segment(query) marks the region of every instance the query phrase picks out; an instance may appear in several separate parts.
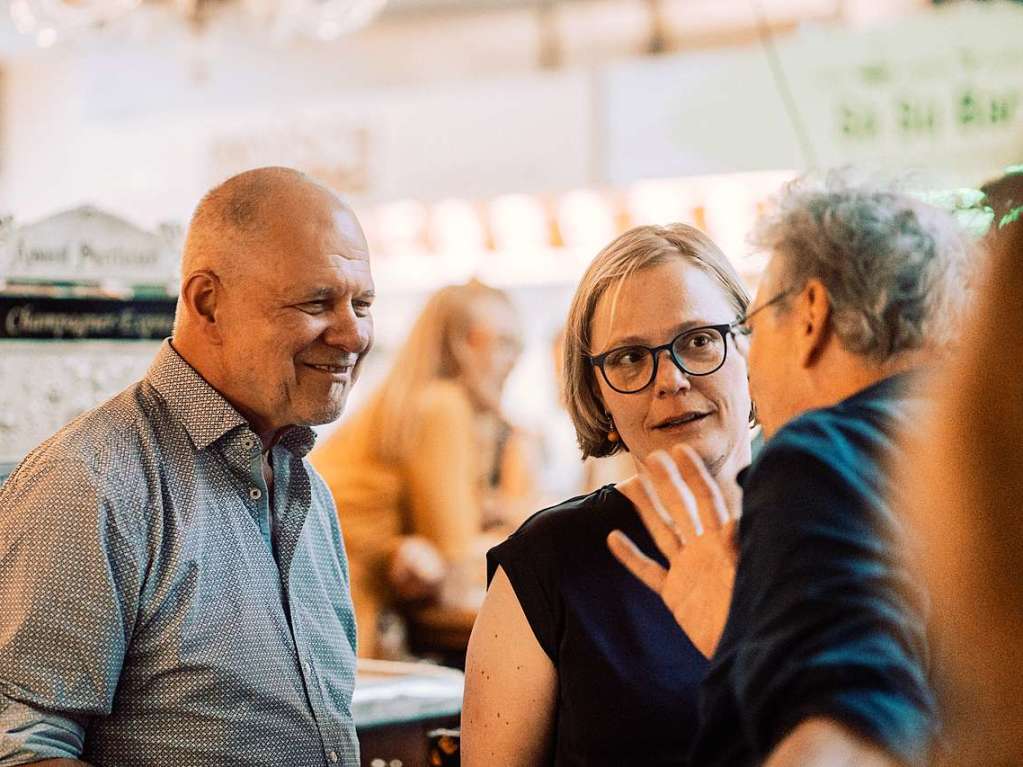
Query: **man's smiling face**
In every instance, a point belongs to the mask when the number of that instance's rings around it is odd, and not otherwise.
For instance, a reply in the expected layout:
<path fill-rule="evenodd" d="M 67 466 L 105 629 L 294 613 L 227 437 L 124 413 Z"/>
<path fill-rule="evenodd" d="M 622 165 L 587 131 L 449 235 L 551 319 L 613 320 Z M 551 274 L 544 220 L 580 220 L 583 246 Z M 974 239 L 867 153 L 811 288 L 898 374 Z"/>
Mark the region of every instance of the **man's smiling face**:
<path fill-rule="evenodd" d="M 222 363 L 231 387 L 229 398 L 260 434 L 272 433 L 290 425 L 317 425 L 339 418 L 357 372 L 357 364 L 372 342 L 373 324 L 370 309 L 374 293 L 367 243 L 357 220 L 350 210 L 326 196 L 309 195 L 309 199 L 286 199 L 257 247 L 261 252 L 249 259 L 244 271 L 227 281 L 218 324 L 222 324 Z"/>

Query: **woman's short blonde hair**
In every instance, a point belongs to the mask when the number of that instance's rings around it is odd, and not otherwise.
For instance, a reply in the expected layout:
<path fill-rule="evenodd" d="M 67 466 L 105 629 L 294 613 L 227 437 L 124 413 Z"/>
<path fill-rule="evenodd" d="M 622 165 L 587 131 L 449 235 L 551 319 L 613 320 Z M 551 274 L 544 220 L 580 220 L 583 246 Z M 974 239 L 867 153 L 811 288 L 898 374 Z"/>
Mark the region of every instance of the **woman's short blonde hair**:
<path fill-rule="evenodd" d="M 592 319 L 598 302 L 609 289 L 616 288 L 636 272 L 680 258 L 701 269 L 718 282 L 739 317 L 749 306 L 749 296 L 737 272 L 716 244 L 700 230 L 686 224 L 676 223 L 665 226 L 640 226 L 625 232 L 603 249 L 594 259 L 583 276 L 574 296 L 567 320 L 564 348 L 563 398 L 576 430 L 577 439 L 583 458 L 608 456 L 623 448 L 622 441 L 612 442 L 607 438 L 612 424 L 600 395 L 596 378 L 597 372 L 589 361 Z"/>

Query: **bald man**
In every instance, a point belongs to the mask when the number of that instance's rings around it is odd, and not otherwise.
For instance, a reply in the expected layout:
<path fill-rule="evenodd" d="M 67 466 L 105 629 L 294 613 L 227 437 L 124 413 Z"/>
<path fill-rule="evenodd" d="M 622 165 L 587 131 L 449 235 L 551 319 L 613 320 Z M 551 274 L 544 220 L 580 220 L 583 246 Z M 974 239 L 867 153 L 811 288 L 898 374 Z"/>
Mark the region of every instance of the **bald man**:
<path fill-rule="evenodd" d="M 174 336 L 163 344 L 144 379 L 69 425 L 29 454 L 0 490 L 0 765 L 86 763 L 98 766 L 359 765 L 358 745 L 350 710 L 355 666 L 355 628 L 342 541 L 330 493 L 305 459 L 315 440 L 311 426 L 337 419 L 371 341 L 373 286 L 365 240 L 355 215 L 330 192 L 294 170 L 267 167 L 238 175 L 205 195 L 189 224 Z"/>

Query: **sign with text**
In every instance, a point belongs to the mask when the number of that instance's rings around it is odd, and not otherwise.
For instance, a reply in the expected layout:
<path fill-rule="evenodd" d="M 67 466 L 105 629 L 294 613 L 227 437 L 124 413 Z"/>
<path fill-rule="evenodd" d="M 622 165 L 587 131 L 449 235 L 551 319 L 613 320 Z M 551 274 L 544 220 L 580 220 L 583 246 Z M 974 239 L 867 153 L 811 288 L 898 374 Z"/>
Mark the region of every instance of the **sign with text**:
<path fill-rule="evenodd" d="M 247 130 L 239 129 L 216 136 L 210 144 L 209 180 L 210 186 L 247 169 L 268 165 L 279 165 L 299 169 L 334 189 L 349 194 L 363 194 L 369 190 L 370 162 L 373 134 L 369 124 L 354 123 L 350 118 L 333 115 L 320 116 L 304 114 L 296 117 L 280 117 L 254 131 L 250 124 Z"/>
<path fill-rule="evenodd" d="M 50 340 L 117 339 L 125 340 L 162 339 L 171 335 L 173 325 L 176 300 L 172 298 L 133 300 L 66 298 L 0 295 L 0 339 L 46 339 Z"/>
<path fill-rule="evenodd" d="M 594 107 L 591 77 L 584 71 L 534 74 L 432 84 L 350 96 L 339 105 L 326 99 L 317 107 L 267 116 L 262 112 L 221 115 L 204 151 L 205 184 L 215 183 L 240 170 L 265 165 L 286 165 L 297 168 L 361 203 L 416 199 L 433 201 L 450 197 L 470 199 L 509 193 L 580 187 L 593 182 L 595 144 L 589 119 Z M 208 123 L 191 130 L 192 139 L 209 135 Z"/>
<path fill-rule="evenodd" d="M 978 183 L 1023 157 L 1023 8 L 1015 5 L 970 3 L 943 8 L 857 34 L 823 30 L 798 37 L 779 52 L 821 166 L 861 163 L 899 168 L 938 168 L 958 172 L 962 178 Z"/>
<path fill-rule="evenodd" d="M 810 163 L 822 168 L 854 164 L 893 171 L 922 169 L 938 181 L 977 184 L 1023 158 L 1023 7 L 1005 3 L 965 3 L 924 11 L 889 24 L 857 29 L 816 27 L 776 42 L 779 63 L 792 98 L 793 113 L 787 112 L 779 83 L 773 78 L 770 60 L 762 46 L 612 64 L 600 79 L 606 92 L 602 117 L 607 143 L 605 162 L 607 180 L 619 184 L 638 178 L 773 169 L 806 169 Z M 805 128 L 805 146 L 801 145 L 794 119 Z"/>
<path fill-rule="evenodd" d="M 0 279 L 11 281 L 96 283 L 117 283 L 123 285 L 171 285 L 178 270 L 178 229 L 164 226 L 159 233 L 150 233 L 122 219 L 90 207 L 81 207 L 60 213 L 27 226 L 17 227 L 7 218 L 0 229 Z"/>

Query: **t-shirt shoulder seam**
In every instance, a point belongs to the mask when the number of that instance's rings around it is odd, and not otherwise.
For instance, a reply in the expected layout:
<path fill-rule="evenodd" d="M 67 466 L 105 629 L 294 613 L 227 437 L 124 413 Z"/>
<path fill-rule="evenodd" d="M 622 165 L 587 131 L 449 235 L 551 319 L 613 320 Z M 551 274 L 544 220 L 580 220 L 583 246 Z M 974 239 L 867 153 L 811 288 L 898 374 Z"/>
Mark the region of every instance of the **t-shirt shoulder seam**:
<path fill-rule="evenodd" d="M 610 493 L 619 491 L 613 485 L 606 485 L 590 493 L 577 496 L 539 510 L 530 515 L 506 540 L 536 535 L 538 530 L 549 530 L 553 527 L 557 527 L 572 514 L 581 513 L 596 512 L 605 505 L 600 500 Z"/>

